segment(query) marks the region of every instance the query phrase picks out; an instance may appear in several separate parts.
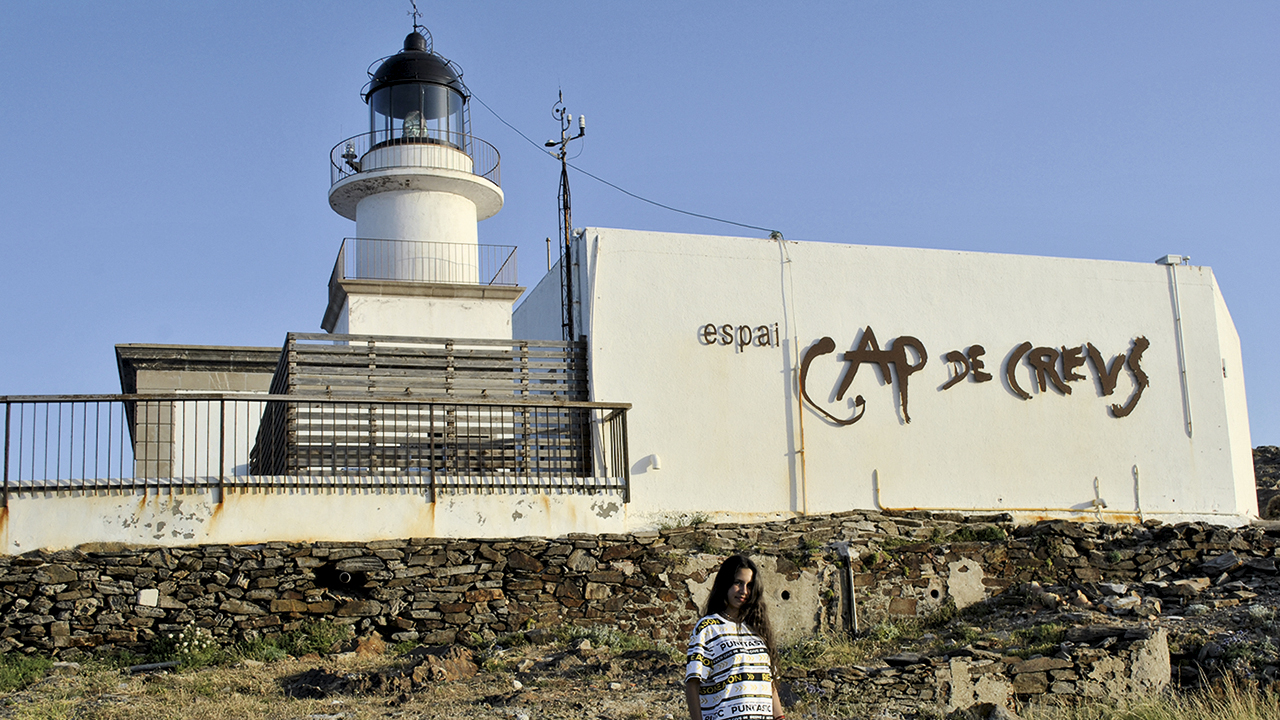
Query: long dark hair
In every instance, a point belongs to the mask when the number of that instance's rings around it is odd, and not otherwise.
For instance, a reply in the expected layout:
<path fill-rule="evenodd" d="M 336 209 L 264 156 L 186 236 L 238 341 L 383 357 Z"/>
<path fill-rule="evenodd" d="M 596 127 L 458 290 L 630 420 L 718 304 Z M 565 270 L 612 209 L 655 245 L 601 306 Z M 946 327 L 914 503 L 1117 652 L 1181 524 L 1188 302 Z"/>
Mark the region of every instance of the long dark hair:
<path fill-rule="evenodd" d="M 769 623 L 766 605 L 763 598 L 765 592 L 760 572 L 755 563 L 748 557 L 738 554 L 727 558 L 721 565 L 717 573 L 707 600 L 704 615 L 724 614 L 728 606 L 727 593 L 736 580 L 736 573 L 742 569 L 752 570 L 752 580 L 749 586 L 748 596 L 741 609 L 738 620 L 746 625 L 764 640 L 769 651 L 771 659 L 776 657 L 773 634 Z"/>

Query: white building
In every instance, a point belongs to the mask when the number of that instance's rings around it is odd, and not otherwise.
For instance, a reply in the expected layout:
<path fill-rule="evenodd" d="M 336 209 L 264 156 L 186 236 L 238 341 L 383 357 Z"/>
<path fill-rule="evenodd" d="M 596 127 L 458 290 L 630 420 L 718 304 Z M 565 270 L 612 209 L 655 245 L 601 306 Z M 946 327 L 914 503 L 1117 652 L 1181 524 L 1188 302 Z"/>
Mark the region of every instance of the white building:
<path fill-rule="evenodd" d="M 697 512 L 740 519 L 867 508 L 1011 513 L 1021 518 L 1202 519 L 1234 525 L 1257 514 L 1239 339 L 1211 271 L 1169 258 L 1160 263 L 1131 263 L 741 238 L 696 236 L 590 228 L 577 235 L 578 323 L 588 342 L 591 397 L 624 399 L 634 405 L 629 417 L 633 519 Z M 554 271 L 545 277 L 515 313 L 515 333 L 525 337 L 558 337 L 559 281 Z"/>
<path fill-rule="evenodd" d="M 363 99 L 369 104 L 370 131 L 339 142 L 331 152 L 330 206 L 357 226 L 338 251 L 320 335 L 290 333 L 278 356 L 271 349 L 123 345 L 118 347 L 123 396 L 6 398 L 3 545 L 8 553 L 97 542 L 182 544 L 439 536 L 492 537 L 637 530 L 691 515 L 748 521 L 873 507 L 1132 521 L 1202 519 L 1237 525 L 1257 516 L 1239 341 L 1211 272 L 1172 256 L 1159 263 L 1128 263 L 594 229 L 573 236 L 568 274 L 552 269 L 515 310 L 514 249 L 480 245 L 476 225 L 503 206 L 498 151 L 469 132 L 468 93 L 458 70 L 415 31 L 373 74 Z M 565 279 L 571 283 L 570 323 L 563 322 Z M 565 325 L 577 328 L 573 342 L 561 340 Z"/>

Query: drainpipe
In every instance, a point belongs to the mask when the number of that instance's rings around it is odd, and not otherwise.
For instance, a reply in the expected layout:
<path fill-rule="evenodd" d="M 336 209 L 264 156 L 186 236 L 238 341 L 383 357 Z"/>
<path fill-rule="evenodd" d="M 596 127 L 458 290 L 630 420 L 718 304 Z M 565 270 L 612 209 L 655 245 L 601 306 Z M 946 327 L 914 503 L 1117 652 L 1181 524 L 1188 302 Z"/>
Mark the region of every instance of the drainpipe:
<path fill-rule="evenodd" d="M 831 544 L 845 563 L 845 579 L 848 585 L 849 609 L 850 623 L 855 637 L 859 634 L 859 622 L 856 603 L 856 595 L 849 544 L 847 541 L 838 541 Z"/>
<path fill-rule="evenodd" d="M 1180 305 L 1179 290 L 1177 280 L 1177 266 L 1185 264 L 1189 265 L 1190 256 L 1167 255 L 1155 261 L 1168 267 L 1172 286 L 1176 340 L 1185 420 L 1185 426 L 1188 437 L 1192 437 L 1192 418 L 1186 367 L 1186 359 Z"/>

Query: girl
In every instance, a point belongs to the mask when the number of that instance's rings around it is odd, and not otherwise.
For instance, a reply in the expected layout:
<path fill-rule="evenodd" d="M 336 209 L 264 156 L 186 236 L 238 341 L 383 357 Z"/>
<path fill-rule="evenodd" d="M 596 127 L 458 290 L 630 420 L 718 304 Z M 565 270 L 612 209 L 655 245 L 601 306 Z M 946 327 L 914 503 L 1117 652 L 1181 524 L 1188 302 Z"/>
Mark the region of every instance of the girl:
<path fill-rule="evenodd" d="M 772 660 L 774 645 L 763 599 L 763 591 L 756 565 L 746 556 L 734 555 L 723 562 L 715 577 L 703 617 L 696 625 L 689 641 L 685 678 L 686 698 L 690 720 L 783 720 L 785 716 L 773 683 Z"/>

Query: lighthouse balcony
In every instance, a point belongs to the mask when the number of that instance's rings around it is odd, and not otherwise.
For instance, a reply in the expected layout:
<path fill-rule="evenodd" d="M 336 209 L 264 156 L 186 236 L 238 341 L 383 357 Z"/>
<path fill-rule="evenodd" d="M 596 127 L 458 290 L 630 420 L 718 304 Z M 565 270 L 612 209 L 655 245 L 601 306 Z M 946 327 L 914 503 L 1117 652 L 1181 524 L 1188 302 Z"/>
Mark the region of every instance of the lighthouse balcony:
<path fill-rule="evenodd" d="M 340 248 L 331 277 L 330 285 L 345 280 L 367 280 L 442 283 L 513 287 L 517 285 L 516 246 L 360 238 L 345 238 Z"/>
<path fill-rule="evenodd" d="M 329 281 L 329 300 L 321 326 L 330 332 L 339 326 L 339 318 L 346 304 L 349 292 L 482 299 L 500 299 L 512 303 L 524 290 L 517 285 L 516 250 L 514 246 L 359 238 L 344 238 Z"/>
<path fill-rule="evenodd" d="M 402 128 L 364 133 L 338 143 L 331 151 L 331 184 L 336 185 L 354 175 L 386 170 L 415 168 L 461 172 L 484 178 L 500 188 L 500 156 L 496 148 L 484 140 L 466 134 L 425 128 L 417 131 Z"/>

